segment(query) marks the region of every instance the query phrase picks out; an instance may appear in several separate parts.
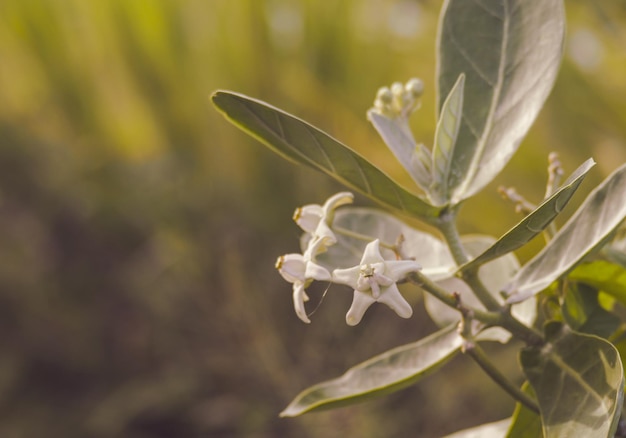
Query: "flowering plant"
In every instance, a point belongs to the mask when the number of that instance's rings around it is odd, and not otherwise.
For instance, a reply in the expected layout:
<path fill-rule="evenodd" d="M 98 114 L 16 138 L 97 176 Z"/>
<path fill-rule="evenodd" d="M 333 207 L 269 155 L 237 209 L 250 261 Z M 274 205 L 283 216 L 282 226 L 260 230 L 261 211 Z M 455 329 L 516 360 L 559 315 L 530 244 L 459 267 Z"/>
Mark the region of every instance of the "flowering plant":
<path fill-rule="evenodd" d="M 622 357 L 625 328 L 618 311 L 626 302 L 626 239 L 621 226 L 626 215 L 626 165 L 622 165 L 589 194 L 573 216 L 558 231 L 554 222 L 595 163 L 589 158 L 565 180 L 557 155 L 549 155 L 548 182 L 544 199 L 535 206 L 509 188 L 501 192 L 515 203 L 525 217 L 502 236 L 459 236 L 456 223 L 461 205 L 495 178 L 511 158 L 539 112 L 554 83 L 562 54 L 565 24 L 563 0 L 485 0 L 480 2 L 445 0 L 438 35 L 438 107 L 436 131 L 432 149 L 416 142 L 409 127 L 409 117 L 419 107 L 423 84 L 418 78 L 379 89 L 367 117 L 414 181 L 419 195 L 402 187 L 359 154 L 312 125 L 263 102 L 233 92 L 217 91 L 211 99 L 229 120 L 287 159 L 315 168 L 381 204 L 387 211 L 347 206 L 353 202 L 352 192 L 339 192 L 321 205 L 311 204 L 297 209 L 294 218 L 303 231 L 302 253 L 282 255 L 275 264 L 279 272 L 293 287 L 294 311 L 303 322 L 310 323 L 306 289 L 314 281 L 347 285 L 354 290 L 354 298 L 345 320 L 350 326 L 360 323 L 367 309 L 376 302 L 385 304 L 401 317 L 409 318 L 414 312 L 396 284 L 409 282 L 423 290 L 426 310 L 441 329 L 426 338 L 388 351 L 348 370 L 343 376 L 314 386 L 300 393 L 280 415 L 289 416 L 346 405 L 412 385 L 457 354 L 466 354 L 519 403 L 510 418 L 458 433 L 453 436 L 559 437 L 564 436 L 610 437 L 620 430 L 624 380 Z M 523 342 L 518 361 L 527 380 L 520 387 L 499 370 L 480 346 L 486 341 L 508 342 L 513 337 Z M 521 267 L 514 252 L 542 233 L 547 243 L 540 252 Z M 437 229 L 439 237 L 408 226 L 400 218 L 413 217 Z"/>

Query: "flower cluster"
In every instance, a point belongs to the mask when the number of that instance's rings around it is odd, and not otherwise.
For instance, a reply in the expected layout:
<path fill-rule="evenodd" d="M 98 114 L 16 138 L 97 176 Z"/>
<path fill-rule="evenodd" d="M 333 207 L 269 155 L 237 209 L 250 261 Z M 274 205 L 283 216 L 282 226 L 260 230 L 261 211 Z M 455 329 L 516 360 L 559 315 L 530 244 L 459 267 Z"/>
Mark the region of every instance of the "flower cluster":
<path fill-rule="evenodd" d="M 294 221 L 305 231 L 306 248 L 302 254 L 297 253 L 287 254 L 279 257 L 276 263 L 276 267 L 285 280 L 293 284 L 293 298 L 296 314 L 303 322 L 310 323 L 304 304 L 309 299 L 305 289 L 314 281 L 323 281 L 347 285 L 354 289 L 353 302 L 346 316 L 346 323 L 353 326 L 360 322 L 366 310 L 375 302 L 383 302 L 403 318 L 409 318 L 412 314 L 412 308 L 400 293 L 396 283 L 422 267 L 413 260 L 385 260 L 380 251 L 380 243 L 378 239 L 368 242 L 359 265 L 345 269 L 337 268 L 331 272 L 316 261 L 316 257 L 338 242 L 332 227 L 334 212 L 337 207 L 353 202 L 353 194 L 348 192 L 341 192 L 328 199 L 324 205 L 307 205 L 296 210 L 294 214 Z"/>
<path fill-rule="evenodd" d="M 407 117 L 420 106 L 420 98 L 423 93 L 424 88 L 423 83 L 420 79 L 414 78 L 403 84 L 399 82 L 392 83 L 391 87 L 383 87 L 378 90 L 374 104 L 374 110 L 381 114 L 391 118 L 400 117 Z"/>

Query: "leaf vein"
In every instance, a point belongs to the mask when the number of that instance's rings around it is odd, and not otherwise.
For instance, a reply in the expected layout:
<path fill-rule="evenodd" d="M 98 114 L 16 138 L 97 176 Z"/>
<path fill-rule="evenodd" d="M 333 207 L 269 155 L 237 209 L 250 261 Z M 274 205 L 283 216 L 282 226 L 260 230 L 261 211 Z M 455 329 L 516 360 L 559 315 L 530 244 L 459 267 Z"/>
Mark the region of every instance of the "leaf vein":
<path fill-rule="evenodd" d="M 483 72 L 470 56 L 461 44 L 457 39 L 454 34 L 450 29 L 451 24 L 447 22 L 448 30 L 448 35 L 451 41 L 458 52 L 467 62 L 477 74 L 480 79 L 481 79 L 491 87 L 494 88 L 495 86 L 485 72 Z"/>
<path fill-rule="evenodd" d="M 332 172 L 336 174 L 338 173 L 336 169 L 334 164 L 330 158 L 327 152 L 315 134 L 310 127 L 305 125 L 306 130 L 312 138 L 315 144 L 327 162 L 327 166 Z"/>

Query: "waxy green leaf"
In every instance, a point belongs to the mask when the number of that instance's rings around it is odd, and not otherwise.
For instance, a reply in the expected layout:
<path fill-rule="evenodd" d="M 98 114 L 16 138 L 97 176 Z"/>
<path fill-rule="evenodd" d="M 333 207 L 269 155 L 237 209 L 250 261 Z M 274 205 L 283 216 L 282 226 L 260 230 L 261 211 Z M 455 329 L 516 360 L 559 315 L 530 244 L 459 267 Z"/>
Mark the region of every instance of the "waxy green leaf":
<path fill-rule="evenodd" d="M 301 392 L 287 407 L 280 415 L 284 417 L 296 416 L 313 410 L 333 408 L 356 403 L 374 397 L 393 392 L 415 383 L 430 373 L 437 369 L 459 351 L 463 342 L 462 338 L 458 335 L 456 325 L 452 325 L 417 342 L 398 347 L 380 355 L 374 357 L 350 369 L 341 377 L 315 385 Z"/>
<path fill-rule="evenodd" d="M 508 254 L 481 267 L 478 275 L 484 286 L 498 302 L 504 302 L 499 292 L 501 288 L 509 282 L 519 268 L 519 263 L 514 254 Z M 486 310 L 467 284 L 461 279 L 455 276 L 451 271 L 447 277 L 436 280 L 438 285 L 451 293 L 457 293 L 465 306 Z M 432 319 L 441 328 L 461 319 L 460 313 L 455 309 L 449 307 L 427 292 L 424 296 L 425 308 Z M 495 239 L 491 236 L 477 235 L 470 235 L 461 237 L 465 251 L 471 256 L 480 253 L 492 244 Z M 534 300 L 528 300 L 511 307 L 511 312 L 519 320 L 528 325 L 532 325 L 536 317 L 536 306 Z M 499 327 L 490 327 L 479 333 L 475 339 L 485 341 L 496 341 L 506 344 L 511 338 L 511 333 Z"/>
<path fill-rule="evenodd" d="M 350 267 L 359 263 L 366 245 L 375 239 L 379 239 L 381 243 L 381 253 L 387 260 L 396 260 L 398 255 L 389 248 L 397 245 L 402 238 L 401 248 L 402 258 L 414 258 L 422 267 L 424 273 L 431 274 L 451 275 L 454 263 L 447 247 L 443 242 L 432 235 L 423 231 L 412 228 L 391 214 L 377 209 L 360 207 L 343 207 L 336 211 L 332 225 L 338 242 L 316 258 L 317 262 L 331 270 L 338 267 Z M 304 242 L 303 249 L 307 247 Z"/>
<path fill-rule="evenodd" d="M 452 191 L 451 203 L 456 204 L 478 192 L 498 174 L 511 158 L 539 112 L 554 83 L 562 54 L 564 31 L 564 13 L 563 0 L 447 0 L 444 4 L 439 26 L 437 67 L 438 75 L 438 107 L 441 112 L 445 100 L 461 73 L 466 75 L 462 122 L 451 161 L 452 167 L 448 175 L 447 188 Z"/>
<path fill-rule="evenodd" d="M 580 282 L 591 286 L 610 295 L 626 306 L 626 269 L 621 265 L 602 260 L 597 260 L 592 262 L 579 265 L 567 276 L 572 281 Z"/>
<path fill-rule="evenodd" d="M 542 426 L 540 416 L 523 405 L 519 403 L 517 403 L 512 417 L 498 421 L 463 430 L 447 436 L 444 438 L 500 438 L 504 437 L 509 438 L 543 438 Z M 534 392 L 527 382 L 521 387 L 524 392 L 534 398 Z"/>
<path fill-rule="evenodd" d="M 295 162 L 305 164 L 334 178 L 348 187 L 364 194 L 384 205 L 408 215 L 431 222 L 439 213 L 439 209 L 429 205 L 420 198 L 401 187 L 363 157 L 319 129 L 298 118 L 261 101 L 239 94 L 226 91 L 218 91 L 212 95 L 212 101 L 227 119 L 283 157 Z"/>
<path fill-rule="evenodd" d="M 468 429 L 462 430 L 446 436 L 443 438 L 502 438 L 508 430 L 511 420 L 510 418 L 485 424 Z"/>
<path fill-rule="evenodd" d="M 588 254 L 602 246 L 626 216 L 626 165 L 623 165 L 607 178 L 602 184 L 592 191 L 578 210 L 545 247 L 519 271 L 512 281 L 504 290 L 509 294 L 508 303 L 515 303 L 523 300 L 541 291 L 574 267 Z"/>
<path fill-rule="evenodd" d="M 542 418 L 544 434 L 546 438 L 568 437 L 605 438 L 613 437 L 620 417 L 623 399 L 623 368 L 618 352 L 612 344 L 599 337 L 572 332 L 563 323 L 551 322 L 545 326 L 546 345 L 526 348 L 521 351 L 520 361 L 524 371 L 537 396 Z"/>
<path fill-rule="evenodd" d="M 521 247 L 544 230 L 557 216 L 565 207 L 582 182 L 587 173 L 595 164 L 594 159 L 588 159 L 568 178 L 562 186 L 532 212 L 495 242 L 492 246 L 483 253 L 460 268 L 461 271 L 472 269 L 485 263 L 517 249 Z"/>
<path fill-rule="evenodd" d="M 561 308 L 564 321 L 568 324 L 568 326 L 577 332 L 596 335 L 605 338 L 609 338 L 620 325 L 621 321 L 617 315 L 609 312 L 600 305 L 598 296 L 599 292 L 592 287 L 581 283 L 568 283 Z"/>
<path fill-rule="evenodd" d="M 429 197 L 435 205 L 447 205 L 453 193 L 449 184 L 454 166 L 454 159 L 459 159 L 454 152 L 460 125 L 463 108 L 463 98 L 465 79 L 465 75 L 461 74 L 443 104 L 437 125 L 433 150 L 432 179 L 432 183 L 428 191 Z"/>
<path fill-rule="evenodd" d="M 543 438 L 542 425 L 540 415 L 519 402 L 518 401 L 511 419 L 510 426 L 505 436 L 507 438 Z M 533 399 L 536 399 L 535 393 L 530 385 L 526 381 L 522 386 L 521 390 Z"/>

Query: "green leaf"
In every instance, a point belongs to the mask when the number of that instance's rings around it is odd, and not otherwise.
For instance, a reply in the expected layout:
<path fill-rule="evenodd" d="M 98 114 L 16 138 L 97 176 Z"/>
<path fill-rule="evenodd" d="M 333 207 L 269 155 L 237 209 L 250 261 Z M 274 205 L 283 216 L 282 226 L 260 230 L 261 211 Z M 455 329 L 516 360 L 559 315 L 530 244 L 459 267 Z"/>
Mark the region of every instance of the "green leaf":
<path fill-rule="evenodd" d="M 512 416 L 513 417 L 491 423 L 486 424 L 454 433 L 444 438 L 500 438 L 504 437 L 509 438 L 543 438 L 541 419 L 539 415 L 518 402 Z M 526 381 L 521 389 L 526 393 L 535 399 L 534 391 Z"/>
<path fill-rule="evenodd" d="M 626 269 L 620 265 L 602 260 L 598 260 L 589 263 L 585 263 L 578 266 L 567 276 L 572 281 L 580 282 L 591 286 L 612 296 L 621 303 L 626 306 Z"/>
<path fill-rule="evenodd" d="M 498 421 L 485 424 L 460 431 L 454 433 L 443 438 L 502 438 L 508 429 L 512 419 L 508 418 Z"/>
<path fill-rule="evenodd" d="M 492 246 L 483 253 L 460 268 L 461 271 L 469 270 L 481 265 L 491 260 L 513 251 L 521 247 L 545 229 L 556 217 L 564 208 L 580 185 L 588 172 L 595 164 L 594 159 L 588 159 L 568 178 L 562 186 L 532 212 L 495 242 Z"/>
<path fill-rule="evenodd" d="M 416 143 L 410 129 L 407 117 L 403 116 L 391 118 L 372 110 L 367 111 L 368 118 L 384 141 L 389 148 L 420 188 L 426 192 L 431 182 L 431 163 L 432 159 L 429 151 L 424 145 Z"/>
<path fill-rule="evenodd" d="M 584 284 L 570 283 L 567 288 L 562 307 L 562 313 L 564 321 L 574 330 L 581 333 L 593 334 L 603 338 L 607 338 L 614 333 L 619 326 L 621 321 L 619 317 L 607 311 L 599 304 L 598 297 L 599 294 L 597 290 Z"/>
<path fill-rule="evenodd" d="M 574 267 L 588 254 L 602 246 L 620 224 L 626 215 L 626 165 L 623 165 L 612 174 L 586 198 L 583 204 L 547 245 L 517 273 L 515 277 L 505 290 L 510 296 L 506 302 L 513 303 L 521 301 L 541 291 Z"/>
<path fill-rule="evenodd" d="M 438 107 L 441 112 L 445 100 L 460 74 L 465 72 L 464 110 L 447 186 L 453 193 L 451 203 L 455 204 L 475 194 L 493 179 L 509 161 L 540 110 L 554 83 L 562 54 L 564 31 L 564 9 L 562 0 L 447 0 L 443 6 L 438 35 Z"/>
<path fill-rule="evenodd" d="M 540 415 L 529 409 L 521 403 L 517 403 L 510 423 L 510 427 L 507 432 L 506 438 L 543 438 L 542 425 Z M 533 398 L 536 399 L 535 393 L 530 385 L 526 381 L 522 386 L 522 391 Z"/>
<path fill-rule="evenodd" d="M 565 437 L 606 438 L 614 435 L 621 412 L 623 397 L 623 368 L 618 352 L 612 344 L 599 337 L 572 332 L 564 324 L 557 322 L 550 322 L 545 326 L 546 344 L 542 346 L 528 347 L 521 351 L 520 360 L 524 371 L 537 396 L 542 419 L 545 438 Z"/>
<path fill-rule="evenodd" d="M 314 410 L 334 408 L 359 402 L 363 400 L 396 391 L 414 383 L 437 369 L 459 351 L 463 342 L 462 338 L 458 335 L 456 325 L 452 325 L 417 342 L 398 347 L 380 355 L 374 357 L 350 369 L 341 377 L 315 385 L 301 392 L 287 407 L 280 415 L 284 417 L 290 417 Z"/>
<path fill-rule="evenodd" d="M 363 157 L 322 131 L 298 118 L 258 100 L 239 94 L 226 91 L 216 91 L 211 100 L 227 119 L 283 157 L 295 162 L 301 163 L 323 172 L 350 188 L 358 191 L 386 206 L 408 215 L 429 221 L 438 215 L 439 209 L 429 205 L 420 198 L 401 187 Z"/>
<path fill-rule="evenodd" d="M 519 263 L 514 254 L 510 253 L 505 256 L 481 266 L 478 275 L 485 287 L 494 297 L 497 301 L 504 302 L 499 292 L 511 279 L 519 268 Z M 424 294 L 424 303 L 428 313 L 438 326 L 443 327 L 460 320 L 460 315 L 458 311 L 449 307 L 430 294 Z M 465 282 L 451 273 L 447 277 L 437 280 L 437 284 L 451 293 L 458 293 L 463 304 L 467 306 L 485 310 L 483 306 Z M 491 236 L 475 235 L 461 236 L 464 248 L 470 256 L 479 254 L 492 244 L 495 239 Z M 511 312 L 517 319 L 528 325 L 532 325 L 536 317 L 536 306 L 533 300 L 529 300 L 512 306 Z M 492 327 L 482 331 L 476 339 L 495 341 L 506 343 L 511 339 L 511 333 L 499 327 Z"/>
<path fill-rule="evenodd" d="M 377 238 L 381 240 L 381 252 L 384 258 L 390 260 L 394 260 L 398 257 L 389 247 L 395 246 L 402 235 L 403 241 L 401 247 L 403 258 L 413 258 L 421 264 L 424 273 L 431 275 L 440 272 L 444 275 L 449 275 L 453 270 L 454 263 L 446 245 L 440 240 L 428 233 L 412 228 L 394 216 L 378 209 L 358 207 L 343 207 L 336 211 L 332 226 L 337 239 L 337 244 L 329 247 L 328 251 L 319 255 L 316 259 L 318 263 L 332 270 L 338 267 L 349 267 L 359 264 L 366 245 Z M 302 248 L 307 248 L 305 243 Z"/>
<path fill-rule="evenodd" d="M 445 205 L 449 202 L 452 195 L 451 187 L 449 185 L 454 164 L 454 159 L 459 159 L 455 154 L 455 150 L 463 109 L 463 95 L 464 91 L 465 75 L 461 73 L 449 94 L 442 107 L 436 130 L 433 151 L 432 182 L 431 186 L 428 192 L 430 198 L 435 205 Z"/>

